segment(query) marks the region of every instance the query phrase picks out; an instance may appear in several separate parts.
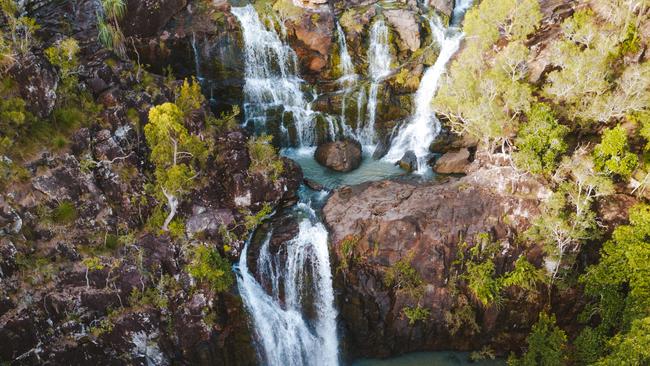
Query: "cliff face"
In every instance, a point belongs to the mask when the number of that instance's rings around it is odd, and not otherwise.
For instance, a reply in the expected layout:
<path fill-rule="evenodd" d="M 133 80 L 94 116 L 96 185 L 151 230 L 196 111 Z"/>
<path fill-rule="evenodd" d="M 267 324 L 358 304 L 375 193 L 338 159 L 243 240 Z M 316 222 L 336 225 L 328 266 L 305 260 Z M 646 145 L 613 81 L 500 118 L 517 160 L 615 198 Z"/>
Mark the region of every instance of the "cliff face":
<path fill-rule="evenodd" d="M 486 347 L 501 355 L 520 349 L 538 313 L 544 307 L 547 290 L 543 285 L 530 293 L 514 287 L 503 289 L 502 299 L 498 303 L 482 304 L 467 286 L 467 261 L 476 250 L 484 250 L 487 244 L 479 238 L 489 238 L 496 253 L 492 259 L 497 276 L 513 270 L 516 261 L 521 255 L 538 267 L 542 265 L 542 248 L 525 246 L 519 237 L 531 225 L 529 220 L 537 214 L 539 200 L 548 192 L 534 180 L 515 178 L 510 167 L 479 168 L 461 179 L 451 178 L 444 182 L 418 183 L 384 181 L 343 188 L 333 194 L 324 208 L 324 218 L 331 231 L 332 250 L 336 260 L 336 283 L 340 290 L 338 301 L 344 336 L 344 346 L 352 356 L 387 356 L 411 351 L 456 349 L 461 350 L 477 350 Z M 573 292 L 557 295 L 551 306 L 563 308 L 561 312 L 570 320 L 579 309 Z M 409 311 L 416 308 L 423 309 L 422 317 L 414 317 Z"/>
<path fill-rule="evenodd" d="M 44 49 L 69 33 L 80 43 L 79 89 L 89 92 L 100 110 L 97 120 L 73 132 L 61 149 L 48 149 L 40 146 L 25 154 L 19 162 L 24 176 L 1 192 L 0 207 L 0 360 L 17 364 L 161 364 L 251 365 L 257 362 L 249 329 L 247 315 L 232 282 L 227 290 L 218 292 L 207 283 L 200 283 L 187 272 L 195 248 L 204 244 L 232 260 L 237 258 L 244 241 L 224 239 L 223 229 L 241 234 L 240 224 L 247 212 L 256 212 L 266 203 L 272 208 L 293 204 L 302 176 L 295 162 L 284 161 L 284 173 L 275 179 L 248 170 L 251 163 L 247 133 L 237 128 L 211 129 L 205 118 L 211 115 L 207 103 L 187 122 L 188 128 L 205 140 L 214 140 L 197 189 L 191 191 L 178 209 L 186 227 L 178 238 L 144 226 L 157 204 L 151 184 L 153 171 L 143 133 L 150 107 L 175 99 L 174 90 L 180 82 L 145 72 L 134 62 L 117 58 L 97 44 L 95 22 L 97 1 L 37 1 L 26 4 L 27 13 L 40 25 L 39 36 L 41 43 L 30 52 L 29 61 L 10 69 L 8 75 L 20 83 L 20 91 L 31 112 L 45 119 L 53 112 L 60 77 L 42 54 Z M 185 8 L 185 2 L 129 2 L 124 32 L 140 37 L 157 36 L 167 20 Z"/>

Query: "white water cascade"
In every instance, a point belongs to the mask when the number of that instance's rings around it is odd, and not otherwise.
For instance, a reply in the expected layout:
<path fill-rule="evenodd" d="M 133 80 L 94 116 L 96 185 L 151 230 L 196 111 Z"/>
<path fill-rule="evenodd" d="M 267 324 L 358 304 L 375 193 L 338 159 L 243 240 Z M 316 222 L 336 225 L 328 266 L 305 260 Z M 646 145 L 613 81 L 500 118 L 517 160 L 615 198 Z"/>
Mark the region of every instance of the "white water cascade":
<path fill-rule="evenodd" d="M 314 212 L 307 204 L 301 203 L 296 209 L 308 214 L 299 225 L 299 234 L 287 243 L 284 250 L 287 259 L 281 262 L 280 254 L 274 255 L 269 251 L 270 232 L 261 247 L 257 262 L 257 268 L 263 284 L 259 283 L 249 271 L 247 263 L 248 243 L 241 256 L 238 265 L 238 288 L 246 307 L 252 318 L 255 333 L 258 340 L 261 363 L 270 366 L 338 366 L 338 342 L 336 328 L 336 316 L 328 247 L 328 234 L 323 224 L 318 221 Z M 314 319 L 306 319 L 302 312 L 307 300 L 302 294 L 309 293 L 315 313 Z M 264 288 L 270 288 L 270 295 Z"/>
<path fill-rule="evenodd" d="M 232 12 L 242 25 L 245 46 L 244 55 L 245 60 L 244 111 L 245 124 L 253 123 L 256 128 L 264 127 L 270 116 L 279 112 L 285 114 L 289 111 L 295 125 L 298 145 L 303 146 L 312 145 L 315 139 L 313 126 L 315 114 L 310 105 L 306 100 L 301 88 L 303 81 L 298 75 L 298 60 L 296 54 L 288 45 L 284 44 L 274 29 L 265 27 L 252 4 L 242 7 L 233 7 Z M 288 141 L 288 127 L 281 124 L 280 128 Z"/>
<path fill-rule="evenodd" d="M 353 62 L 348 50 L 345 34 L 339 22 L 336 22 L 337 42 L 339 50 L 339 57 L 342 76 L 337 80 L 341 87 L 342 98 L 340 118 L 343 135 L 350 138 L 357 138 L 355 131 L 350 127 L 346 118 L 347 100 L 350 93 L 353 89 L 359 76 L 356 74 Z"/>
<path fill-rule="evenodd" d="M 418 161 L 418 173 L 422 174 L 427 170 L 426 159 L 429 154 L 429 147 L 441 129 L 440 123 L 432 109 L 431 104 L 437 90 L 439 81 L 445 71 L 448 62 L 458 49 L 463 36 L 459 29 L 452 27 L 445 30 L 438 17 L 430 18 L 430 24 L 433 35 L 440 48 L 440 53 L 435 63 L 425 71 L 415 97 L 415 112 L 408 123 L 402 127 L 391 143 L 391 147 L 384 159 L 393 162 L 398 161 L 409 150 L 414 152 Z M 458 1 L 457 7 L 463 6 L 465 10 L 470 6 L 465 6 L 466 1 Z M 457 14 L 455 9 L 453 14 Z"/>
<path fill-rule="evenodd" d="M 389 48 L 389 30 L 384 21 L 380 19 L 373 23 L 370 33 L 370 44 L 368 50 L 368 71 L 371 82 L 368 93 L 365 124 L 357 126 L 357 135 L 359 140 L 362 145 L 373 145 L 375 141 L 375 125 L 378 93 L 380 85 L 384 78 L 390 75 L 392 59 Z"/>

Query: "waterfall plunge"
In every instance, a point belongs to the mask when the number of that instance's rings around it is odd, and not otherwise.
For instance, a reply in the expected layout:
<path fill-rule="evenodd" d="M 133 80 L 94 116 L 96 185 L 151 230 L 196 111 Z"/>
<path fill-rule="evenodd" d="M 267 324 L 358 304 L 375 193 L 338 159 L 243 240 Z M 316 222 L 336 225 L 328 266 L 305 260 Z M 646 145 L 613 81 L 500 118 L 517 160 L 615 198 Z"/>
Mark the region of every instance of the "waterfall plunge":
<path fill-rule="evenodd" d="M 445 30 L 438 18 L 431 18 L 430 24 L 433 35 L 440 46 L 440 53 L 434 65 L 428 68 L 422 78 L 415 97 L 415 113 L 407 125 L 403 126 L 391 143 L 391 147 L 384 159 L 393 162 L 399 160 L 409 150 L 414 152 L 418 160 L 418 173 L 423 174 L 426 170 L 426 159 L 429 154 L 429 147 L 440 131 L 441 126 L 431 107 L 432 101 L 438 88 L 439 81 L 446 69 L 446 65 L 458 49 L 462 38 L 462 33 L 454 28 Z M 467 1 L 459 1 L 457 7 L 463 7 L 463 11 L 468 8 Z M 457 14 L 456 9 L 453 14 Z"/>
<path fill-rule="evenodd" d="M 263 281 L 272 289 L 269 295 L 248 270 L 247 264 L 248 244 L 240 257 L 239 266 L 238 287 L 245 305 L 252 317 L 255 332 L 261 347 L 260 352 L 263 364 L 271 366 L 338 366 L 338 341 L 336 331 L 336 315 L 328 248 L 328 235 L 324 226 L 313 219 L 304 218 L 299 227 L 299 234 L 286 244 L 286 263 L 280 263 L 278 258 L 269 252 L 270 233 L 260 249 L 257 266 Z M 313 304 L 317 317 L 313 320 L 304 319 L 302 311 L 305 300 L 302 295 L 306 288 L 313 296 Z M 283 289 L 284 297 L 280 296 Z"/>
<path fill-rule="evenodd" d="M 373 145 L 375 140 L 375 125 L 378 93 L 380 84 L 391 72 L 391 65 L 392 59 L 389 48 L 389 30 L 383 20 L 377 20 L 373 25 L 370 32 L 370 44 L 368 50 L 368 70 L 371 81 L 368 93 L 368 98 L 366 112 L 366 120 L 364 125 L 358 124 L 356 133 L 359 140 L 362 145 Z"/>
<path fill-rule="evenodd" d="M 303 146 L 313 145 L 314 139 L 313 123 L 315 115 L 301 90 L 302 79 L 298 76 L 298 60 L 296 54 L 289 46 L 284 44 L 274 29 L 268 29 L 262 22 L 253 6 L 249 5 L 242 7 L 232 7 L 232 12 L 242 25 L 245 48 L 244 52 L 245 62 L 244 111 L 246 124 L 253 123 L 257 128 L 264 127 L 269 115 L 281 110 L 283 114 L 289 112 L 293 119 L 296 130 L 298 145 Z M 287 125 L 281 125 L 285 140 L 289 140 Z"/>

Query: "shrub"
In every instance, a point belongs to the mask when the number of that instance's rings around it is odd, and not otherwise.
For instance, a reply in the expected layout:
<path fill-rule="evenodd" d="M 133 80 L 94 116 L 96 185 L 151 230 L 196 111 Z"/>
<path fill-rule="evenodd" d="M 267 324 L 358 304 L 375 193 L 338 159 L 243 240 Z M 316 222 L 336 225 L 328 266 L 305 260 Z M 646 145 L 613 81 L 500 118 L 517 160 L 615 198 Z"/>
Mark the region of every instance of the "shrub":
<path fill-rule="evenodd" d="M 64 202 L 59 203 L 57 207 L 52 211 L 52 219 L 55 223 L 62 224 L 69 224 L 76 220 L 77 216 L 77 212 L 76 208 L 72 202 L 66 201 L 62 201 Z"/>
<path fill-rule="evenodd" d="M 389 267 L 384 276 L 384 282 L 386 286 L 396 289 L 404 289 L 408 291 L 412 297 L 421 297 L 423 289 L 423 282 L 418 272 L 410 263 L 413 255 L 411 254 L 401 259 L 393 265 Z"/>
<path fill-rule="evenodd" d="M 564 350 L 566 345 L 567 337 L 564 331 L 557 327 L 555 316 L 544 313 L 540 313 L 538 322 L 534 325 L 530 334 L 527 338 L 528 349 L 524 355 L 520 358 L 512 356 L 508 359 L 508 366 L 557 366 L 565 364 Z"/>
<path fill-rule="evenodd" d="M 404 314 L 409 320 L 409 325 L 413 325 L 419 321 L 423 321 L 427 320 L 430 316 L 430 310 L 426 308 L 422 307 L 418 305 L 419 306 L 413 307 L 406 307 L 402 310 Z"/>
<path fill-rule="evenodd" d="M 637 156 L 629 151 L 628 140 L 626 131 L 620 126 L 605 130 L 602 136 L 601 143 L 595 146 L 593 154 L 595 166 L 597 170 L 626 179 L 630 177 L 639 162 Z"/>
<path fill-rule="evenodd" d="M 277 180 L 284 171 L 284 161 L 278 156 L 276 148 L 271 143 L 273 136 L 263 135 L 261 136 L 251 138 L 248 142 L 248 148 L 251 161 L 249 169 L 250 172 L 264 175 L 270 177 L 273 181 Z"/>
<path fill-rule="evenodd" d="M 201 91 L 201 86 L 194 77 L 189 82 L 187 78 L 184 80 L 182 85 L 176 91 L 176 99 L 175 103 L 186 117 L 196 110 L 200 109 L 205 101 L 205 98 Z"/>
<path fill-rule="evenodd" d="M 495 267 L 492 260 L 487 260 L 482 263 L 468 262 L 466 272 L 463 277 L 468 283 L 468 287 L 473 295 L 483 306 L 487 306 L 495 302 L 498 304 L 501 302 L 501 294 L 502 286 L 501 281 L 495 277 Z"/>
<path fill-rule="evenodd" d="M 234 278 L 229 261 L 221 256 L 218 251 L 201 245 L 196 247 L 192 254 L 192 260 L 187 269 L 191 276 L 200 281 L 207 283 L 217 292 L 222 292 L 228 290 L 234 282 Z"/>

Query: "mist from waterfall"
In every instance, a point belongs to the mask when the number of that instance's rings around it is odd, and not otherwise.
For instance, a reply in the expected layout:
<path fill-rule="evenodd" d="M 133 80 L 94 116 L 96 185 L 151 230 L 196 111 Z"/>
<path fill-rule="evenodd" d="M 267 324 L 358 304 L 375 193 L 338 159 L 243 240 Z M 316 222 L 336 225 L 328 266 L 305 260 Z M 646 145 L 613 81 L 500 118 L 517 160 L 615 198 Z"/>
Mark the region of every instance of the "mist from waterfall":
<path fill-rule="evenodd" d="M 418 173 L 423 174 L 427 169 L 427 159 L 429 155 L 429 149 L 430 145 L 439 133 L 441 128 L 440 122 L 435 115 L 431 104 L 437 90 L 440 79 L 446 70 L 446 65 L 458 49 L 463 36 L 460 30 L 455 27 L 445 28 L 438 17 L 434 15 L 429 21 L 433 37 L 440 47 L 440 53 L 435 63 L 425 71 L 415 96 L 415 112 L 406 125 L 402 127 L 391 143 L 391 148 L 383 159 L 394 162 L 402 158 L 407 151 L 414 151 L 418 161 Z M 453 13 L 455 17 L 464 14 L 471 4 L 470 0 L 465 0 L 457 2 Z"/>
<path fill-rule="evenodd" d="M 258 272 L 262 283 L 259 283 L 249 271 L 247 261 L 249 245 L 247 244 L 240 258 L 238 266 L 238 287 L 246 308 L 251 316 L 262 364 L 272 366 L 338 366 L 338 341 L 336 329 L 336 319 L 337 313 L 334 307 L 334 296 L 328 246 L 328 234 L 323 224 L 319 222 L 309 204 L 301 201 L 296 209 L 304 217 L 299 225 L 299 233 L 295 238 L 287 242 L 280 253 L 274 254 L 270 252 L 271 233 L 268 234 L 260 249 L 257 261 Z M 312 306 L 315 314 L 314 319 L 307 319 L 303 313 L 304 306 Z M 286 254 L 286 260 L 279 259 L 282 254 Z M 271 289 L 268 293 L 265 288 Z"/>
<path fill-rule="evenodd" d="M 271 117 L 277 119 L 278 114 L 283 117 L 291 117 L 296 130 L 298 146 L 308 146 L 314 144 L 314 114 L 301 89 L 303 81 L 299 76 L 298 67 L 298 58 L 290 46 L 285 44 L 273 28 L 264 25 L 255 9 L 251 4 L 243 7 L 233 7 L 232 12 L 239 21 L 242 27 L 245 46 L 244 53 L 245 71 L 244 100 L 244 114 L 245 124 L 253 123 L 257 129 L 265 129 L 267 120 Z M 284 140 L 289 141 L 288 127 L 283 123 L 280 127 Z"/>
<path fill-rule="evenodd" d="M 362 145 L 373 145 L 376 139 L 375 127 L 378 93 L 380 85 L 384 78 L 390 75 L 391 69 L 392 58 L 389 47 L 389 29 L 383 20 L 379 19 L 373 23 L 370 32 L 370 36 L 368 52 L 367 56 L 368 60 L 368 76 L 371 81 L 367 97 L 366 118 L 363 123 L 357 125 L 357 134 L 359 141 Z"/>

